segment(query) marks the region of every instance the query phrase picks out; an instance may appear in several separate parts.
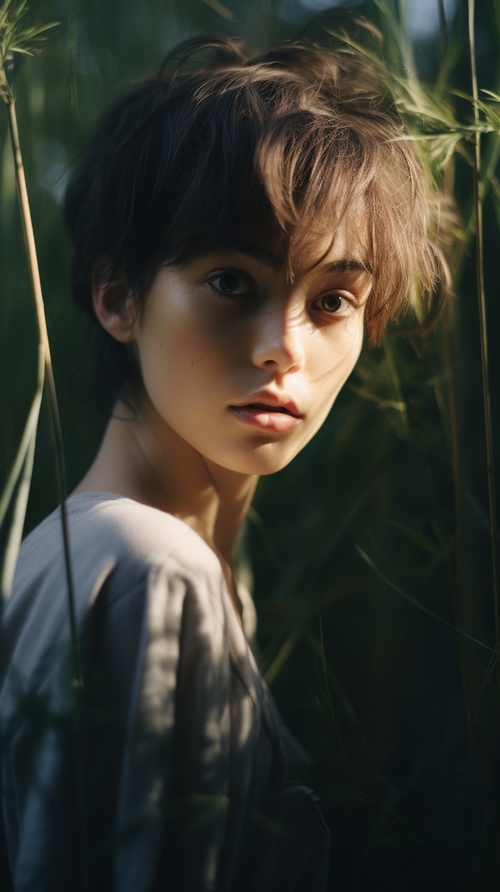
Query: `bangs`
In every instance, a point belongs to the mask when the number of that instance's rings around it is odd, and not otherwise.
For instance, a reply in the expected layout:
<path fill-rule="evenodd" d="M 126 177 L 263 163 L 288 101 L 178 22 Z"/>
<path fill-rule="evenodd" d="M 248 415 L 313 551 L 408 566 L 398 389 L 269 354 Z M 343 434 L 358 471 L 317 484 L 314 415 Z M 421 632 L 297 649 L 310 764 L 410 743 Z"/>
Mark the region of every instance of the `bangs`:
<path fill-rule="evenodd" d="M 196 107 L 196 130 L 184 141 L 183 177 L 178 176 L 179 194 L 161 197 L 165 207 L 177 207 L 161 237 L 172 248 L 167 262 L 179 262 L 216 245 L 243 241 L 252 234 L 267 232 L 292 274 L 294 252 L 305 247 L 315 256 L 315 243 L 334 242 L 339 227 L 353 235 L 352 248 L 373 275 L 373 288 L 365 316 L 369 339 L 377 343 L 388 320 L 410 307 L 413 283 L 419 282 L 420 296 L 432 293 L 443 268 L 429 235 L 432 201 L 422 167 L 409 135 L 386 96 L 377 104 L 370 98 L 344 100 L 342 94 L 344 73 L 330 61 L 330 67 L 341 85 L 334 104 L 330 93 L 325 98 L 317 81 L 307 85 L 295 83 L 293 72 L 281 70 L 277 60 L 268 56 L 258 65 L 231 69 L 210 79 L 202 75 L 193 96 Z"/>
<path fill-rule="evenodd" d="M 352 240 L 348 246 L 372 274 L 373 286 L 365 317 L 369 338 L 377 343 L 388 319 L 394 318 L 411 305 L 412 285 L 418 281 L 421 292 L 432 293 L 440 270 L 439 257 L 429 238 L 430 198 L 423 174 L 409 137 L 401 131 L 394 135 L 394 121 L 390 126 L 364 119 L 362 123 L 346 113 L 340 119 L 330 116 L 299 112 L 282 119 L 264 133 L 256 155 L 256 162 L 268 201 L 273 210 L 276 224 L 285 233 L 292 263 L 294 246 L 307 247 L 314 257 L 314 244 L 329 237 L 332 245 L 340 228 Z"/>

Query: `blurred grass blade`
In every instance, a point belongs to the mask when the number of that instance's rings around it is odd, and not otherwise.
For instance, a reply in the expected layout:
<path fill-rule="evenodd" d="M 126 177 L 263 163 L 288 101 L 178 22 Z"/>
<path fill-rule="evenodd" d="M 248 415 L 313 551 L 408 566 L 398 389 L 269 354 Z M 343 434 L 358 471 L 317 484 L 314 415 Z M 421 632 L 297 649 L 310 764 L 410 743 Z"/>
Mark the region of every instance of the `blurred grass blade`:
<path fill-rule="evenodd" d="M 305 622 L 302 616 L 294 626 L 269 667 L 267 669 L 264 674 L 265 681 L 269 686 L 273 683 L 287 661 L 301 637 L 304 631 Z"/>
<path fill-rule="evenodd" d="M 389 579 L 379 570 L 371 559 L 359 545 L 355 545 L 356 549 L 365 562 L 387 586 L 419 610 L 427 615 L 441 624 L 446 626 L 458 634 L 491 653 L 497 654 L 498 651 L 458 627 L 423 604 L 411 595 L 402 589 Z"/>
<path fill-rule="evenodd" d="M 204 3 L 216 12 L 220 16 L 228 21 L 234 22 L 238 21 L 238 20 L 234 13 L 224 4 L 219 0 L 203 0 Z"/>
<path fill-rule="evenodd" d="M 1 577 L 1 598 L 3 604 L 9 595 L 22 536 L 32 474 L 37 428 L 43 391 L 44 375 L 44 358 L 42 350 L 39 346 L 37 384 L 37 389 L 27 419 L 14 464 L 9 475 L 0 503 L 0 530 L 4 524 L 13 500 L 15 498 L 10 527 L 7 535 Z"/>
<path fill-rule="evenodd" d="M 497 648 L 500 643 L 500 601 L 498 555 L 498 529 L 496 501 L 495 476 L 489 375 L 487 322 L 483 258 L 483 225 L 482 202 L 480 192 L 481 158 L 481 134 L 477 129 L 474 146 L 474 198 L 476 229 L 476 276 L 480 327 L 481 361 L 487 469 L 492 565 L 494 607 Z M 477 76 L 474 28 L 474 0 L 468 0 L 468 13 L 469 39 L 474 115 L 474 123 L 479 126 L 479 96 Z"/>

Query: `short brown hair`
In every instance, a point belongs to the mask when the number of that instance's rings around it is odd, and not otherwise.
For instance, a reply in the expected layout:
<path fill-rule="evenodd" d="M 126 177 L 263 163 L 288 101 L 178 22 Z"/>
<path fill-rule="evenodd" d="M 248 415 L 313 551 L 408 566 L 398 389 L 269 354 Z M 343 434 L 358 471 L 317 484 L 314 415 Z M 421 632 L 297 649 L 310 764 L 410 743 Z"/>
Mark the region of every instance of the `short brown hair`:
<path fill-rule="evenodd" d="M 420 303 L 431 303 L 442 291 L 447 272 L 437 244 L 436 202 L 414 143 L 402 121 L 385 81 L 360 58 L 297 42 L 256 56 L 236 39 L 187 40 L 169 54 L 158 75 L 133 86 L 102 118 L 69 184 L 66 197 L 66 217 L 74 243 L 73 283 L 76 300 L 92 315 L 92 283 L 96 265 L 105 259 L 110 277 L 119 273 L 138 301 L 142 301 L 160 265 L 177 263 L 264 224 L 278 234 L 283 255 L 289 263 L 296 243 L 315 236 L 333 235 L 340 220 L 354 224 L 361 213 L 368 228 L 367 262 L 374 280 L 365 315 L 368 337 L 376 344 L 388 319 L 407 306 L 411 289 L 417 287 Z M 127 375 L 126 350 L 103 333 L 112 355 L 102 384 L 121 384 Z"/>

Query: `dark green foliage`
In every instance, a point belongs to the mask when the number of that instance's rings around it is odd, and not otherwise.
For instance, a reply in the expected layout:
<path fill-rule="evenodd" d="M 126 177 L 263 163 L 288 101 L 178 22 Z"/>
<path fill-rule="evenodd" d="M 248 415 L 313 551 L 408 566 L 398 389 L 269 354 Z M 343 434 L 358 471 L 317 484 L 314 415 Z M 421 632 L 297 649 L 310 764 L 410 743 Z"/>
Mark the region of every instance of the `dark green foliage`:
<path fill-rule="evenodd" d="M 474 125 L 465 0 L 456 0 L 447 30 L 414 39 L 398 15 L 407 4 L 367 0 L 354 5 L 384 32 L 401 103 L 410 110 L 415 128 L 426 135 L 430 161 L 458 206 L 452 253 L 454 299 L 442 325 L 426 339 L 389 330 L 380 349 L 366 351 L 322 431 L 287 470 L 261 482 L 247 533 L 248 550 L 253 566 L 264 668 L 286 720 L 314 757 L 313 775 L 332 826 L 335 887 L 343 892 L 496 890 L 500 885 L 499 673 L 496 640 L 477 296 L 472 174 Z M 298 33 L 312 11 L 297 0 L 188 0 L 107 0 L 47 0 L 32 4 L 31 18 L 62 23 L 48 35 L 43 53 L 15 65 L 13 78 L 59 394 L 70 489 L 93 457 L 106 418 L 97 407 L 84 399 L 85 373 L 73 375 L 87 336 L 87 321 L 74 310 L 69 293 L 69 247 L 58 204 L 66 169 L 88 128 L 121 85 L 159 65 L 164 51 L 181 38 L 200 32 L 237 34 L 260 48 Z M 0 127 L 0 437 L 0 485 L 7 480 L 36 387 L 37 337 L 5 115 Z M 479 175 L 484 215 L 484 268 L 488 317 L 493 443 L 500 441 L 497 271 L 500 218 L 500 186 L 495 174 L 500 148 L 499 96 L 481 92 L 482 166 Z M 57 504 L 56 477 L 48 412 L 42 411 L 26 527 L 32 527 Z M 483 0 L 475 9 L 479 89 L 500 93 L 498 55 L 500 16 L 496 0 Z M 312 33 L 339 29 L 339 17 L 318 20 Z"/>

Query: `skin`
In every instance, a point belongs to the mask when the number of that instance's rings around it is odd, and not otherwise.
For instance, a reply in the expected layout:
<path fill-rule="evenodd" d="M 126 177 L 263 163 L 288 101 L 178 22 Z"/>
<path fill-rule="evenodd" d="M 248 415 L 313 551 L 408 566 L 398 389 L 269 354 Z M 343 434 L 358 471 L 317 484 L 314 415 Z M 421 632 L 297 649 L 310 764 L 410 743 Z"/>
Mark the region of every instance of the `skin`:
<path fill-rule="evenodd" d="M 236 604 L 230 560 L 235 538 L 248 509 L 259 476 L 280 470 L 297 455 L 323 423 L 338 393 L 355 366 L 362 347 L 364 310 L 371 288 L 371 276 L 363 265 L 361 244 L 340 231 L 331 246 L 318 241 L 315 256 L 304 248 L 293 255 L 293 279 L 288 275 L 284 265 L 262 244 L 251 242 L 238 249 L 224 247 L 195 257 L 181 266 L 161 267 L 140 311 L 131 297 L 124 301 L 120 283 L 95 287 L 94 304 L 97 316 L 109 334 L 133 348 L 142 381 L 133 394 L 135 413 L 119 402 L 93 466 L 75 492 L 104 491 L 117 493 L 173 514 L 194 528 L 218 554 Z M 279 402 L 284 410 L 263 403 Z"/>

